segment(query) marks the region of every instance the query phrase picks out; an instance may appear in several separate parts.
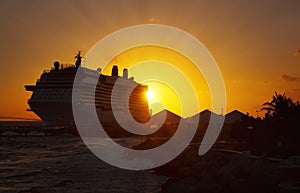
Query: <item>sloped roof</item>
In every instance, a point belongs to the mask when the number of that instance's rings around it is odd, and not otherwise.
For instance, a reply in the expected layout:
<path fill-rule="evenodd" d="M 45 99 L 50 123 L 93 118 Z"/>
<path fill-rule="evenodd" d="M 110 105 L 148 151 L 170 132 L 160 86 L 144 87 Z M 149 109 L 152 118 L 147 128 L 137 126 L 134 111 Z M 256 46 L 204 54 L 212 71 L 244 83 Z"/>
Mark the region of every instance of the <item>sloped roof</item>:
<path fill-rule="evenodd" d="M 181 117 L 178 115 L 170 111 L 164 109 L 164 110 L 161 111 L 153 115 L 153 117 L 157 118 L 161 117 L 162 119 L 164 115 L 164 113 L 167 113 L 165 122 L 169 122 L 178 123 L 180 121 Z"/>
<path fill-rule="evenodd" d="M 215 113 L 210 111 L 210 110 L 207 109 L 203 111 L 194 115 L 193 117 L 192 115 L 192 118 L 196 116 L 199 116 L 200 114 L 200 118 L 199 123 L 202 124 L 200 123 L 204 124 L 208 124 L 210 120 L 211 114 L 218 116 L 222 116 Z"/>
<path fill-rule="evenodd" d="M 228 124 L 232 124 L 238 120 L 242 120 L 242 117 L 248 116 L 243 113 L 237 110 L 235 110 L 231 112 L 225 115 L 225 123 Z"/>
<path fill-rule="evenodd" d="M 166 122 L 169 122 L 178 123 L 182 117 L 170 111 L 166 110 L 163 110 L 153 115 L 153 117 L 158 118 L 160 117 L 163 118 L 164 113 L 167 113 Z M 232 124 L 238 120 L 242 120 L 242 117 L 248 116 L 247 115 L 237 110 L 235 110 L 225 115 L 225 119 L 224 123 L 227 124 Z M 207 109 L 203 111 L 199 113 L 198 113 L 191 117 L 192 118 L 193 118 L 200 115 L 200 118 L 199 123 L 206 124 L 208 124 L 210 120 L 211 114 L 213 114 L 217 116 L 222 116 L 210 111 L 210 110 Z"/>

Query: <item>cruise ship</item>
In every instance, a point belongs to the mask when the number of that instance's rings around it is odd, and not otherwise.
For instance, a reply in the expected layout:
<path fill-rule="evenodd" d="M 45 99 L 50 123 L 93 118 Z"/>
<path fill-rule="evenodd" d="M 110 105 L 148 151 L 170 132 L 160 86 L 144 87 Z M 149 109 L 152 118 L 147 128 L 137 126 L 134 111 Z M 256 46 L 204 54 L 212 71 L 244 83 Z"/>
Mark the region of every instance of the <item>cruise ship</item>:
<path fill-rule="evenodd" d="M 34 85 L 25 85 L 26 91 L 30 91 L 33 93 L 27 103 L 30 107 L 29 111 L 33 111 L 37 115 L 45 122 L 46 126 L 63 127 L 74 126 L 74 121 L 72 107 L 72 95 L 73 85 L 77 71 L 80 70 L 83 75 L 85 80 L 92 78 L 98 77 L 96 88 L 94 94 L 84 93 L 80 95 L 80 102 L 85 103 L 93 102 L 94 103 L 99 120 L 104 125 L 106 125 L 110 128 L 118 125 L 112 111 L 112 94 L 114 93 L 118 95 L 118 97 L 114 97 L 117 108 L 121 110 L 128 107 L 124 105 L 126 101 L 124 100 L 129 100 L 129 110 L 133 118 L 141 123 L 146 122 L 150 119 L 151 115 L 150 115 L 146 93 L 148 89 L 147 85 L 140 84 L 134 81 L 132 77 L 128 78 L 128 69 L 123 69 L 123 75 L 119 77 L 119 70 L 117 66 L 113 66 L 111 75 L 107 75 L 101 74 L 101 69 L 93 70 L 81 66 L 82 57 L 79 52 L 75 57 L 76 61 L 74 65 L 69 65 L 61 64 L 57 61 L 54 62 L 54 66 L 49 70 L 44 71 Z M 117 79 L 121 83 L 121 87 L 118 87 L 119 90 L 112 92 Z M 96 97 L 91 101 L 91 97 Z"/>

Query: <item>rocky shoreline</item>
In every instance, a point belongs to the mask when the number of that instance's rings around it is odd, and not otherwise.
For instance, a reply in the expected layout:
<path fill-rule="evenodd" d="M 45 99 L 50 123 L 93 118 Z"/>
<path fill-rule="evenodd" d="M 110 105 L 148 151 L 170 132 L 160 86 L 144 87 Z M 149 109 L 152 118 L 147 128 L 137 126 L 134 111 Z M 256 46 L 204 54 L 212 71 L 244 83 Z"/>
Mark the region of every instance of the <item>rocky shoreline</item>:
<path fill-rule="evenodd" d="M 180 192 L 193 193 L 197 192 L 198 193 L 204 192 L 217 193 L 221 192 L 224 193 L 242 192 L 246 193 L 261 192 L 279 192 L 279 185 L 281 180 L 280 175 L 278 170 L 278 166 L 269 163 L 264 156 L 255 161 L 249 159 L 246 155 L 238 156 L 234 156 L 212 151 L 202 158 L 201 157 L 200 161 L 189 166 L 185 166 L 180 169 L 180 175 L 172 177 L 162 186 L 162 193 L 175 193 Z"/>
<path fill-rule="evenodd" d="M 161 191 L 163 193 L 203 193 L 241 193 L 239 192 L 248 193 L 260 192 L 277 193 L 291 193 L 300 191 L 299 184 L 288 185 L 281 173 L 280 168 L 280 163 L 269 158 L 265 155 L 259 156 L 254 159 L 249 152 L 238 154 L 213 149 L 203 156 L 198 156 L 198 146 L 190 146 L 176 158 L 167 164 L 149 171 L 155 174 L 170 177 L 162 186 Z M 153 146 L 153 143 L 162 143 L 155 140 L 148 140 L 139 146 L 145 148 L 148 146 Z"/>

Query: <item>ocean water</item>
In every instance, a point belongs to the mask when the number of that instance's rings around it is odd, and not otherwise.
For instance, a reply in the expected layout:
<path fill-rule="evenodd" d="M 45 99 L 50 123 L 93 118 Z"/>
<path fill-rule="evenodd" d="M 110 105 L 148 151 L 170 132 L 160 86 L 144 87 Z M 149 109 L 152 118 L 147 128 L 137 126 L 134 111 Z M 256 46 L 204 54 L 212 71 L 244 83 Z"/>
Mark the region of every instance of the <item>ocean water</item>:
<path fill-rule="evenodd" d="M 166 182 L 167 178 L 155 175 L 147 171 L 133 171 L 121 169 L 110 165 L 99 159 L 88 150 L 79 137 L 63 136 L 2 136 L 0 139 L 0 192 L 45 193 L 58 193 L 62 192 L 79 193 L 97 193 L 132 193 L 136 192 L 141 193 L 155 193 L 160 192 L 161 186 Z"/>

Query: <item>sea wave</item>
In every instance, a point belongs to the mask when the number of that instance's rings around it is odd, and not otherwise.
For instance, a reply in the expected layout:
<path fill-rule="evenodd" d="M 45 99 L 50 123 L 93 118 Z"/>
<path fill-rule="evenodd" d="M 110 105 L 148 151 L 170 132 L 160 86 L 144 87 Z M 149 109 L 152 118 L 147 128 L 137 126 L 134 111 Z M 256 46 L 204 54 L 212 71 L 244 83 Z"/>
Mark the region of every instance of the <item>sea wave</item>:
<path fill-rule="evenodd" d="M 79 137 L 63 136 L 13 136 L 8 137 L 0 137 L 0 171 L 1 175 L 0 180 L 0 192 L 41 192 L 45 193 L 58 192 L 98 192 L 113 193 L 120 192 L 145 192 L 149 193 L 160 192 L 160 187 L 167 179 L 161 176 L 157 176 L 146 171 L 133 171 L 117 168 L 102 161 L 91 153 Z M 143 139 L 113 139 L 129 147 L 141 143 Z M 103 144 L 109 139 L 97 139 Z"/>

